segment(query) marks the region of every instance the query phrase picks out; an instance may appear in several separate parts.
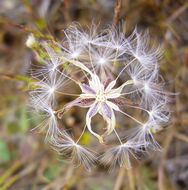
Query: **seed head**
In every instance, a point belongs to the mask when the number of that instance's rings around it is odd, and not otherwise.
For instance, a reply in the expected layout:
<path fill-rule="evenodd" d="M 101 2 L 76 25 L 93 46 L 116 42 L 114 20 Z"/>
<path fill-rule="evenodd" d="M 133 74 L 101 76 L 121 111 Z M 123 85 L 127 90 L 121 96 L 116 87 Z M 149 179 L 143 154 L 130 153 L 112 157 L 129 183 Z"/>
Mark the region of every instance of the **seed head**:
<path fill-rule="evenodd" d="M 173 94 L 164 90 L 164 82 L 159 74 L 160 65 L 158 62 L 161 57 L 161 53 L 160 48 L 149 44 L 149 32 L 138 32 L 137 27 L 130 36 L 126 36 L 125 29 L 125 24 L 120 25 L 115 29 L 107 28 L 98 33 L 98 28 L 95 24 L 90 28 L 84 29 L 78 24 L 74 24 L 63 31 L 65 37 L 62 41 L 54 42 L 53 40 L 40 42 L 40 46 L 44 52 L 42 60 L 45 64 L 32 74 L 37 82 L 31 83 L 35 88 L 30 92 L 31 98 L 31 103 L 36 112 L 41 112 L 45 113 L 46 120 L 39 126 L 46 130 L 47 136 L 53 148 L 60 154 L 70 156 L 73 162 L 78 164 L 84 164 L 88 170 L 96 163 L 97 159 L 93 152 L 79 144 L 86 129 L 103 145 L 109 144 L 113 145 L 117 141 L 112 142 L 108 142 L 108 137 L 113 134 L 119 143 L 103 153 L 103 158 L 98 160 L 107 165 L 112 164 L 113 167 L 117 164 L 121 167 L 131 168 L 130 155 L 137 159 L 137 153 L 143 153 L 147 152 L 151 149 L 160 150 L 160 146 L 154 137 L 154 132 L 161 131 L 168 121 L 170 116 L 170 112 L 168 108 L 169 98 L 168 96 Z M 85 126 L 82 131 L 81 135 L 76 134 L 77 140 L 73 140 L 68 132 L 65 132 L 63 121 L 61 120 L 65 113 L 75 106 L 88 110 L 85 116 Z M 105 122 L 103 135 L 96 130 L 92 120 L 98 113 Z M 61 97 L 65 95 L 71 97 L 72 101 L 67 102 L 63 107 L 60 103 Z M 27 41 L 27 45 L 33 44 L 34 39 L 32 35 Z M 80 89 L 80 93 L 75 94 L 74 85 L 77 85 Z M 130 126 L 128 119 L 136 123 Z M 119 121 L 119 128 L 116 127 L 116 121 Z M 66 87 L 67 85 L 72 92 L 68 92 Z M 137 117 L 139 113 L 141 117 Z"/>

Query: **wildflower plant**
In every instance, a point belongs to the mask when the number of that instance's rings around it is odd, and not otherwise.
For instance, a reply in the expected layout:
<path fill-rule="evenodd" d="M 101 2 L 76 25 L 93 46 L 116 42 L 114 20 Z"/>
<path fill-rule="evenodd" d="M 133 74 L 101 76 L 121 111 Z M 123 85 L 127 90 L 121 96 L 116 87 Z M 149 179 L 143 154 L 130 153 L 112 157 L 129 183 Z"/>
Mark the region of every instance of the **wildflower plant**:
<path fill-rule="evenodd" d="M 93 25 L 92 27 L 85 30 L 78 24 L 74 24 L 63 31 L 65 38 L 61 41 L 36 39 L 31 34 L 26 44 L 30 44 L 31 39 L 38 44 L 31 44 L 35 57 L 41 64 L 32 70 L 32 75 L 35 81 L 30 84 L 30 104 L 34 109 L 34 111 L 45 116 L 44 121 L 35 128 L 46 132 L 46 141 L 49 141 L 54 150 L 65 157 L 70 157 L 73 162 L 79 164 L 84 164 L 87 169 L 91 169 L 94 164 L 101 162 L 107 165 L 114 166 L 118 164 L 127 168 L 131 168 L 130 157 L 131 155 L 136 158 L 141 153 L 145 153 L 152 149 L 155 150 L 161 150 L 160 146 L 154 137 L 154 133 L 161 131 L 168 121 L 170 116 L 170 112 L 168 108 L 169 97 L 170 93 L 164 90 L 164 83 L 159 75 L 161 52 L 160 48 L 150 44 L 149 32 L 138 32 L 137 27 L 128 38 L 125 33 L 125 24 L 115 28 L 108 28 L 99 33 L 97 26 Z M 81 134 L 76 140 L 69 131 L 63 122 L 64 114 L 74 107 L 84 108 L 88 110 L 83 121 L 86 121 Z M 101 151 L 95 152 L 88 147 L 82 146 L 80 142 L 87 129 L 107 150 L 100 155 Z M 92 118 L 97 115 L 101 115 L 100 119 L 104 120 L 104 127 L 102 135 L 97 131 L 96 126 L 92 122 Z M 71 101 L 62 106 L 60 103 L 60 97 L 64 95 L 71 97 Z M 80 88 L 80 93 L 74 93 L 68 92 L 73 88 L 73 84 Z M 128 120 L 131 120 L 131 126 Z M 117 141 L 113 140 L 115 136 Z"/>

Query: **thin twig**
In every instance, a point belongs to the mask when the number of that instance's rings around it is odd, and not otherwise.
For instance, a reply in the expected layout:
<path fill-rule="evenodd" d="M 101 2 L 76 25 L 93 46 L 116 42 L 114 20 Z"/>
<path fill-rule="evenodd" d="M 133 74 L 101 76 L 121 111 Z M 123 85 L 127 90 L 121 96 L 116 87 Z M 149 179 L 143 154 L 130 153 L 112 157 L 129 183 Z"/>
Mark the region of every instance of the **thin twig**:
<path fill-rule="evenodd" d="M 115 7 L 114 12 L 113 24 L 116 25 L 117 25 L 119 18 L 120 11 L 121 5 L 122 4 L 121 0 L 117 0 L 116 3 Z"/>
<path fill-rule="evenodd" d="M 114 190 L 119 190 L 121 187 L 125 173 L 125 170 L 127 170 L 123 167 L 122 167 L 119 172 L 119 174 L 117 178 L 115 183 Z"/>
<path fill-rule="evenodd" d="M 167 155 L 170 145 L 171 142 L 174 136 L 174 131 L 172 130 L 165 140 L 164 145 L 164 150 L 161 156 L 160 162 L 158 170 L 158 189 L 161 190 L 165 190 L 164 183 L 164 167 L 163 169 L 164 165 L 165 159 Z"/>
<path fill-rule="evenodd" d="M 173 21 L 178 17 L 187 9 L 187 5 L 186 4 L 184 5 L 179 8 L 168 18 L 168 22 L 172 22 Z"/>
<path fill-rule="evenodd" d="M 70 11 L 70 5 L 71 7 L 70 2 L 69 0 L 62 0 L 62 1 L 64 4 L 65 5 L 63 9 L 63 13 L 66 21 L 66 23 L 70 23 L 71 22 Z"/>
<path fill-rule="evenodd" d="M 179 133 L 175 133 L 174 136 L 179 139 L 188 143 L 188 137 L 185 135 Z"/>
<path fill-rule="evenodd" d="M 0 176 L 0 185 L 2 185 L 6 179 L 10 177 L 14 172 L 22 166 L 23 162 L 24 161 L 19 161 L 15 162 L 12 166 L 13 167 L 11 167 L 5 172 Z"/>
<path fill-rule="evenodd" d="M 135 190 L 135 184 L 134 180 L 133 171 L 132 169 L 129 169 L 127 173 L 129 181 L 129 189 L 131 190 Z"/>

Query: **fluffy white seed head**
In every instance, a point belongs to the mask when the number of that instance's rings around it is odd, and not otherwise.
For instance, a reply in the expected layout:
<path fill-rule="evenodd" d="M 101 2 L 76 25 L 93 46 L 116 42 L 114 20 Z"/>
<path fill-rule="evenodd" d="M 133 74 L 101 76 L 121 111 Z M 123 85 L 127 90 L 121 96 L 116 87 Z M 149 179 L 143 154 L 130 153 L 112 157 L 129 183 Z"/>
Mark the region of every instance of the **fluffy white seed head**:
<path fill-rule="evenodd" d="M 130 155 L 136 158 L 138 154 L 147 152 L 151 149 L 160 150 L 160 146 L 154 137 L 154 133 L 162 129 L 169 119 L 171 111 L 168 110 L 169 96 L 173 94 L 164 90 L 164 83 L 159 75 L 161 52 L 159 47 L 150 44 L 149 32 L 139 32 L 137 27 L 130 36 L 126 35 L 125 25 L 123 23 L 116 28 L 114 27 L 105 29 L 100 32 L 97 30 L 100 28 L 93 24 L 91 28 L 84 29 L 78 24 L 74 24 L 63 31 L 64 33 L 64 39 L 57 42 L 52 41 L 43 42 L 40 44 L 46 56 L 42 59 L 43 67 L 39 67 L 38 71 L 34 70 L 33 78 L 37 81 L 31 83 L 32 91 L 30 92 L 31 98 L 31 103 L 37 113 L 43 113 L 45 120 L 38 127 L 45 130 L 52 146 L 59 154 L 70 158 L 77 166 L 83 164 L 88 170 L 95 164 L 97 159 L 89 149 L 78 144 L 86 129 L 94 136 L 98 138 L 99 142 L 104 145 L 107 136 L 114 133 L 120 144 L 107 150 L 103 156 L 102 161 L 106 165 L 111 164 L 112 168 L 116 165 L 127 168 L 131 168 Z M 75 106 L 88 109 L 85 119 L 86 124 L 80 137 L 75 141 L 63 130 L 59 130 L 59 122 L 64 126 L 62 121 L 57 120 L 56 115 L 60 120 L 68 110 Z M 128 141 L 124 143 L 116 131 L 116 120 L 122 116 L 126 119 L 120 125 L 127 126 L 127 118 L 135 122 L 129 132 L 127 137 Z M 105 122 L 104 133 L 101 135 L 94 131 L 92 119 L 96 114 L 100 114 Z M 69 80 L 80 88 L 80 92 L 77 94 L 67 92 L 65 87 L 68 83 Z M 63 107 L 60 103 L 63 98 L 61 95 L 70 96 L 73 101 L 68 102 Z M 69 89 L 73 91 L 76 90 L 70 84 Z M 130 108 L 138 111 L 128 112 Z M 137 119 L 137 114 L 134 115 L 135 112 L 141 115 Z"/>

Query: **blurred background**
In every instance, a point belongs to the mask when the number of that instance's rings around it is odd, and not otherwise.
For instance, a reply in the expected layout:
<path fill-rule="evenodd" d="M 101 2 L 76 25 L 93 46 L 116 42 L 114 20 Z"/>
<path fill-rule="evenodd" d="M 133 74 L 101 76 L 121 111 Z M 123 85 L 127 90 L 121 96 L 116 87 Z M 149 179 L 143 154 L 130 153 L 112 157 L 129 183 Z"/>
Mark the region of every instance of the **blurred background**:
<path fill-rule="evenodd" d="M 184 190 L 188 189 L 188 43 L 188 2 L 185 0 L 122 0 L 118 1 L 112 0 L 0 0 L 0 190 L 72 190 Z M 80 22 L 83 26 L 90 26 L 93 21 L 102 25 L 111 24 L 116 24 L 120 20 L 126 20 L 127 34 L 130 34 L 136 25 L 142 29 L 149 29 L 152 40 L 157 41 L 161 46 L 164 52 L 164 56 L 162 60 L 161 73 L 167 83 L 167 89 L 172 92 L 181 92 L 173 100 L 171 107 L 173 111 L 171 119 L 166 129 L 155 136 L 163 148 L 163 152 L 156 152 L 144 159 L 133 163 L 133 168 L 129 172 L 123 168 L 121 169 L 117 168 L 110 174 L 104 166 L 99 166 L 93 169 L 90 173 L 81 167 L 75 168 L 70 164 L 60 161 L 55 153 L 48 145 L 44 143 L 44 136 L 30 130 L 39 122 L 34 117 L 27 104 L 28 97 L 27 88 L 27 78 L 32 59 L 32 51 L 26 47 L 25 42 L 29 34 L 34 31 L 39 31 L 44 34 L 50 34 L 60 39 L 62 34 L 62 30 L 74 21 Z M 67 115 L 66 122 L 77 123 L 71 115 Z"/>

